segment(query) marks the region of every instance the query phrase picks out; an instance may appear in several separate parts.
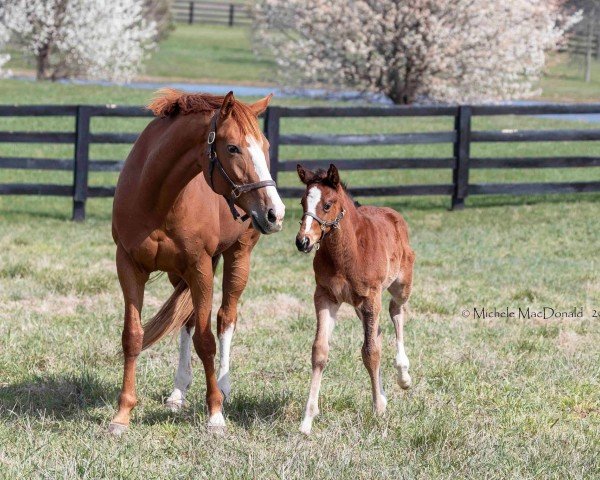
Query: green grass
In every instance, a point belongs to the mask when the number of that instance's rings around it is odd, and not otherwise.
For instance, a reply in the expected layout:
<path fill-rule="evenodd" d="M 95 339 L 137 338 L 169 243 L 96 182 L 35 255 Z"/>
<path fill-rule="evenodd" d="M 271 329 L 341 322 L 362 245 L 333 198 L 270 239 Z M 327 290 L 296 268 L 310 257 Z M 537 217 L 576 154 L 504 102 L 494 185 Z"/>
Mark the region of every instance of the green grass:
<path fill-rule="evenodd" d="M 598 363 L 600 320 L 591 316 L 600 306 L 600 226 L 597 220 L 600 194 L 524 197 L 472 197 L 463 212 L 447 212 L 448 197 L 361 199 L 366 203 L 388 205 L 402 212 L 411 227 L 411 243 L 417 255 L 410 319 L 404 333 L 414 386 L 406 393 L 393 383 L 393 328 L 385 313 L 381 321 L 384 337 L 383 381 L 388 395 L 388 412 L 380 419 L 371 414 L 369 378 L 360 360 L 362 328 L 351 308 L 342 308 L 322 389 L 321 412 L 308 439 L 297 432 L 308 390 L 311 345 L 315 323 L 311 297 L 314 284 L 310 258 L 296 252 L 294 242 L 300 211 L 297 199 L 289 201 L 284 231 L 260 240 L 252 259 L 252 274 L 240 307 L 240 320 L 232 351 L 233 401 L 224 408 L 229 430 L 225 437 L 214 437 L 205 430 L 204 383 L 200 362 L 194 357 L 195 379 L 189 394 L 190 406 L 177 416 L 161 406 L 170 391 L 177 357 L 176 342 L 167 339 L 141 356 L 138 368 L 139 401 L 129 434 L 117 441 L 105 432 L 115 410 L 122 369 L 119 355 L 122 302 L 114 265 L 114 247 L 110 231 L 111 200 L 90 200 L 86 224 L 71 224 L 69 198 L 1 197 L 0 205 L 0 478 L 364 478 L 597 478 L 600 474 L 600 371 Z M 0 103 L 145 103 L 148 91 L 0 81 Z M 450 120 L 341 120 L 329 121 L 288 120 L 283 126 L 286 132 L 324 131 L 329 132 L 433 131 L 449 128 Z M 448 156 L 449 146 L 402 148 L 336 149 L 291 147 L 283 151 L 284 158 L 408 155 Z M 460 312 L 482 307 L 539 309 L 548 306 L 561 310 L 583 307 L 583 319 L 516 320 L 463 318 Z M 599 155 L 596 143 L 481 145 L 477 155 L 558 154 Z M 477 181 L 599 179 L 598 169 L 477 171 Z M 450 172 L 403 171 L 342 174 L 352 185 L 449 181 Z M 0 119 L 0 129 L 72 129 L 67 119 Z M 45 145 L 1 145 L 0 155 L 70 156 L 71 150 Z M 169 284 L 163 277 L 148 285 L 143 318 L 148 318 L 169 295 Z M 70 173 L 1 171 L 2 181 L 70 181 Z M 589 125 L 527 118 L 518 119 L 518 128 L 593 128 Z M 142 129 L 143 121 L 103 120 L 93 126 L 98 131 Z M 475 128 L 515 128 L 515 118 L 476 119 Z M 100 146 L 91 153 L 93 158 L 124 158 L 127 148 Z M 114 175 L 93 175 L 92 183 L 114 183 Z M 284 185 L 299 185 L 291 174 L 281 178 Z"/>

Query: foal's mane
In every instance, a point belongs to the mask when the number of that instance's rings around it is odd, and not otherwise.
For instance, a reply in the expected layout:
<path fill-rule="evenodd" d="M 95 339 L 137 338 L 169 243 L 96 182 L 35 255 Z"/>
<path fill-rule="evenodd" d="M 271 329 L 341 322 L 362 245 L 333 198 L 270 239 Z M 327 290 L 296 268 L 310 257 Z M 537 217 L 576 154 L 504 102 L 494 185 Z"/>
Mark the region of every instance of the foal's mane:
<path fill-rule="evenodd" d="M 314 176 L 307 185 L 307 189 L 311 186 L 315 184 L 322 184 L 330 187 L 335 188 L 328 180 L 328 172 L 320 167 L 313 172 Z M 346 182 L 340 181 L 341 186 L 343 191 L 346 195 L 354 204 L 357 207 L 361 206 L 361 204 L 353 198 L 353 197 L 348 191 Z"/>
<path fill-rule="evenodd" d="M 222 105 L 225 97 L 223 96 L 200 93 L 193 94 L 170 88 L 165 88 L 157 91 L 153 100 L 148 104 L 146 108 L 152 111 L 154 115 L 161 118 L 196 113 L 203 113 L 212 112 L 219 109 Z M 248 105 L 235 99 L 232 111 L 232 117 L 239 126 L 243 135 L 250 134 L 257 138 L 260 138 L 260 132 L 256 116 Z"/>

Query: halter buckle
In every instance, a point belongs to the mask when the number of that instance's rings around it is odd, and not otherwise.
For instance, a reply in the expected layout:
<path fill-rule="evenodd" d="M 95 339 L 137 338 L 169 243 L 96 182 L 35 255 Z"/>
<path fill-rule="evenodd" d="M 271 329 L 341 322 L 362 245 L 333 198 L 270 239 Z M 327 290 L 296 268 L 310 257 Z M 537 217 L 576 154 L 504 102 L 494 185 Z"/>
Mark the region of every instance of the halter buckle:
<path fill-rule="evenodd" d="M 216 136 L 216 132 L 214 131 L 210 131 L 212 132 L 209 132 L 207 143 L 210 145 L 211 145 L 214 143 Z"/>
<path fill-rule="evenodd" d="M 236 186 L 232 189 L 231 193 L 231 197 L 234 199 L 235 199 L 239 198 L 242 194 L 243 193 L 239 187 L 237 186 Z"/>

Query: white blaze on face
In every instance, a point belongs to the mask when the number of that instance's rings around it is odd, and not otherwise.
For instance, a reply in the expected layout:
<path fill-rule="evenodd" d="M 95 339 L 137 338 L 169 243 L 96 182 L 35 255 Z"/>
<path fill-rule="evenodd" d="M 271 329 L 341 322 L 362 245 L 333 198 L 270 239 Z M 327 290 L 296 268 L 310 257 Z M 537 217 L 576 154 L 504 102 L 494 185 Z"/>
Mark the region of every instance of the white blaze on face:
<path fill-rule="evenodd" d="M 267 166 L 266 159 L 262 147 L 262 142 L 250 135 L 246 135 L 246 139 L 254 167 L 258 177 L 259 177 L 259 181 L 272 180 L 271 175 Z M 285 207 L 275 187 L 273 186 L 267 186 L 265 189 L 271 203 L 271 207 L 274 209 L 277 220 L 277 223 L 281 223 L 284 217 L 285 211 Z"/>
<path fill-rule="evenodd" d="M 307 197 L 307 212 L 314 214 L 316 214 L 316 206 L 320 203 L 321 199 L 321 190 L 316 186 L 310 187 Z M 306 216 L 305 233 L 309 233 L 314 219 L 310 216 Z"/>

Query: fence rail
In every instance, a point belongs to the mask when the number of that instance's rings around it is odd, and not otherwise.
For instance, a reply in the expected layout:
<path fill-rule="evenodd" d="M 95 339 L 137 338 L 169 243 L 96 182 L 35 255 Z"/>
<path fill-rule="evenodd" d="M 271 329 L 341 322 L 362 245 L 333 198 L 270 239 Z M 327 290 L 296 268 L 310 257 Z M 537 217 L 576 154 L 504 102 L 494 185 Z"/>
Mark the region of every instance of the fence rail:
<path fill-rule="evenodd" d="M 248 5 L 241 3 L 210 2 L 191 0 L 175 0 L 171 8 L 173 18 L 175 22 L 192 24 L 197 23 L 205 23 L 227 25 L 231 27 L 240 25 L 245 26 L 252 24 Z"/>
<path fill-rule="evenodd" d="M 468 195 L 517 195 L 559 193 L 600 192 L 600 182 L 470 183 L 469 178 L 470 169 L 524 169 L 600 167 L 600 156 L 500 157 L 471 157 L 471 144 L 480 142 L 600 141 L 600 129 L 578 130 L 472 131 L 472 119 L 481 116 L 564 114 L 600 114 L 600 104 L 539 104 L 511 106 L 488 105 L 482 106 L 341 107 L 268 107 L 264 127 L 270 146 L 271 169 L 273 178 L 277 181 L 279 173 L 293 171 L 298 161 L 311 168 L 325 167 L 332 163 L 345 170 L 410 169 L 446 169 L 452 171 L 452 182 L 443 184 L 368 186 L 350 189 L 352 193 L 359 196 L 425 195 L 446 195 L 451 197 L 452 208 L 463 208 Z M 0 117 L 73 117 L 73 132 L 50 132 L 0 131 L 0 143 L 73 144 L 73 155 L 71 159 L 0 156 L 0 169 L 73 171 L 73 182 L 69 184 L 0 183 L 0 195 L 47 195 L 73 197 L 73 220 L 84 220 L 87 198 L 108 197 L 114 195 L 114 186 L 89 186 L 89 172 L 118 172 L 122 168 L 123 160 L 90 160 L 90 146 L 94 144 L 130 144 L 136 140 L 138 133 L 112 133 L 92 131 L 91 124 L 94 117 L 151 117 L 151 113 L 139 107 L 78 105 L 74 106 L 0 106 Z M 291 134 L 284 132 L 285 118 L 327 118 L 409 117 L 448 117 L 453 119 L 453 129 L 449 131 L 361 135 Z M 452 157 L 436 158 L 281 159 L 280 147 L 286 145 L 405 145 L 446 143 L 453 146 Z M 303 193 L 301 188 L 280 187 L 279 192 L 285 197 L 298 197 Z"/>

